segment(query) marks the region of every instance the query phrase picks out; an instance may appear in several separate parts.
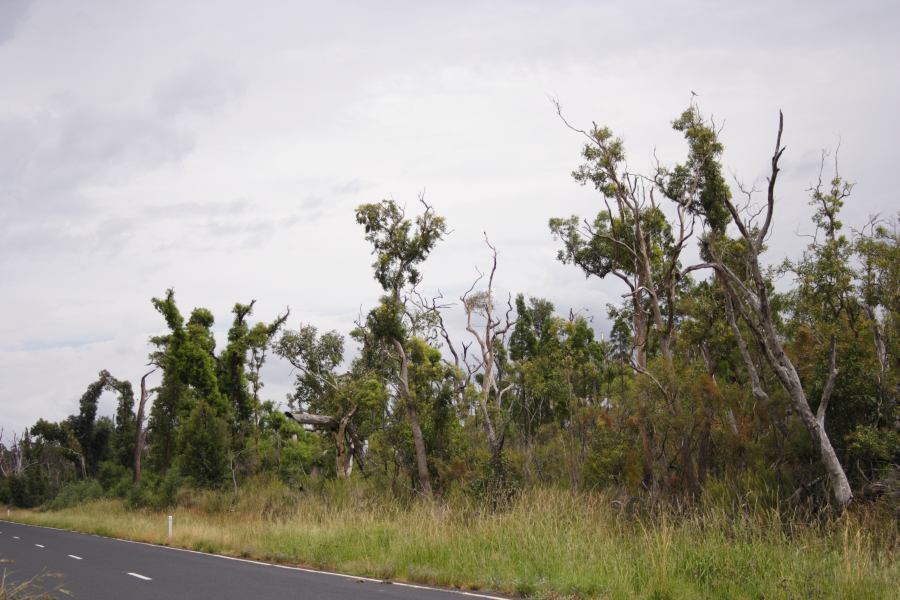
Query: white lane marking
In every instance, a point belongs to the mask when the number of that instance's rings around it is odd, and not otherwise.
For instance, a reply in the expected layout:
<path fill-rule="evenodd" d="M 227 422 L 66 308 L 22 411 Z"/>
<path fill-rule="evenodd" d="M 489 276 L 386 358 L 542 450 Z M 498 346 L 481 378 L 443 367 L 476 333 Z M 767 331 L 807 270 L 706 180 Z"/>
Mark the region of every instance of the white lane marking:
<path fill-rule="evenodd" d="M 36 547 L 41 548 L 45 548 L 45 546 L 40 544 L 34 544 Z"/>
<path fill-rule="evenodd" d="M 42 525 L 13 522 L 20 525 L 57 531 L 79 535 L 83 535 L 166 550 L 189 553 L 204 556 L 211 556 L 228 560 L 314 574 L 328 575 L 351 580 L 362 580 L 377 583 L 385 583 L 385 580 L 366 577 L 274 563 L 269 563 L 261 561 L 176 547 L 134 540 L 113 537 Z M 508 600 L 508 598 L 481 593 L 406 583 L 391 580 L 392 584 L 422 589 L 490 600 Z M 11 522 L 4 519 L 0 519 L 4 522 Z M 69 555 L 80 560 L 82 558 Z"/>
<path fill-rule="evenodd" d="M 129 572 L 127 574 L 136 578 L 147 581 L 151 581 L 153 579 L 137 573 Z"/>
<path fill-rule="evenodd" d="M 82 560 L 82 557 L 70 554 L 69 553 L 68 557 L 78 560 Z"/>
<path fill-rule="evenodd" d="M 21 538 L 18 536 L 13 536 L 13 539 L 18 540 Z"/>

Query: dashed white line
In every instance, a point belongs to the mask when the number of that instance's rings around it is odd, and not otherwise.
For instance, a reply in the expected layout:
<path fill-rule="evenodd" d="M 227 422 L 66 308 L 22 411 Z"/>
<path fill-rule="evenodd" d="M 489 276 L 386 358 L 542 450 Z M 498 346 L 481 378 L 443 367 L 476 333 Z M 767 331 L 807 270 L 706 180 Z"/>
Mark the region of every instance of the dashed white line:
<path fill-rule="evenodd" d="M 75 555 L 69 554 L 68 557 L 78 560 L 82 560 L 82 557 Z"/>
<path fill-rule="evenodd" d="M 13 539 L 18 540 L 21 538 L 18 536 L 13 536 Z"/>
<path fill-rule="evenodd" d="M 153 579 L 137 573 L 129 572 L 127 572 L 127 574 L 136 578 L 147 581 L 151 581 Z"/>
<path fill-rule="evenodd" d="M 202 552 L 194 550 L 139 541 L 81 532 L 73 530 L 47 526 L 24 524 L 30 527 L 48 529 L 69 534 L 85 535 L 132 544 L 146 546 L 166 550 L 214 557 L 233 561 L 315 574 L 334 576 L 351 580 L 361 580 L 382 583 L 386 583 L 384 580 L 301 567 L 267 562 L 219 554 Z M 427 586 L 393 581 L 394 585 L 401 584 L 406 587 L 411 587 L 489 600 L 508 600 L 501 597 L 482 593 Z M 69 555 L 71 557 L 81 561 L 81 557 Z"/>
<path fill-rule="evenodd" d="M 35 544 L 33 545 L 39 548 L 45 548 L 45 546 L 40 544 Z"/>

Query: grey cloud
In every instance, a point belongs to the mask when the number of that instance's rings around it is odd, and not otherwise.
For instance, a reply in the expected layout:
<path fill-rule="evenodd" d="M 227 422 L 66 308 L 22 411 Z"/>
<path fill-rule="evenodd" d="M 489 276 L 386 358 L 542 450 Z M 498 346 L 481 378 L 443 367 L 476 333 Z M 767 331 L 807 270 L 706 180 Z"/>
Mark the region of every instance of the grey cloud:
<path fill-rule="evenodd" d="M 151 113 L 108 113 L 76 106 L 65 105 L 57 108 L 45 109 L 29 118 L 0 120 L 0 138 L 5 142 L 0 148 L 0 250 L 30 251 L 67 249 L 72 250 L 94 250 L 113 247 L 126 240 L 124 233 L 134 222 L 120 220 L 111 228 L 108 222 L 97 220 L 98 209 L 90 199 L 89 187 L 123 183 L 135 175 L 178 162 L 194 149 L 193 138 L 169 122 Z"/>
<path fill-rule="evenodd" d="M 27 352 L 41 352 L 54 349 L 71 348 L 78 348 L 95 344 L 113 341 L 114 337 L 91 337 L 89 338 L 61 339 L 44 339 L 24 340 L 15 350 Z"/>
<path fill-rule="evenodd" d="M 136 172 L 152 169 L 180 160 L 192 150 L 194 145 L 192 138 L 169 123 L 152 115 L 103 113 L 80 107 L 65 106 L 57 109 L 47 109 L 31 118 L 0 122 L 0 132 L 6 140 L 13 138 L 13 144 L 0 149 L 0 173 L 5 177 L 0 183 L 0 197 L 5 208 L 27 207 L 29 214 L 44 207 L 56 211 L 77 208 L 80 189 L 87 184 L 106 183 L 126 179 Z"/>
<path fill-rule="evenodd" d="M 187 113 L 210 115 L 243 93 L 243 86 L 236 76 L 217 65 L 205 65 L 192 68 L 166 82 L 157 89 L 154 100 L 158 113 L 167 116 L 175 116 Z"/>
<path fill-rule="evenodd" d="M 204 217 L 224 215 L 236 216 L 245 214 L 254 208 L 254 204 L 246 198 L 239 198 L 234 200 L 222 202 L 197 202 L 191 201 L 142 207 L 142 213 L 146 216 L 150 216 L 160 219 L 182 219 L 194 217 Z"/>
<path fill-rule="evenodd" d="M 331 189 L 333 195 L 354 195 L 359 193 L 364 187 L 363 183 L 358 179 L 353 179 Z"/>
<path fill-rule="evenodd" d="M 27 14 L 33 1 L 30 0 L 4 0 L 0 5 L 0 45 L 10 40 L 15 36 L 17 29 Z"/>

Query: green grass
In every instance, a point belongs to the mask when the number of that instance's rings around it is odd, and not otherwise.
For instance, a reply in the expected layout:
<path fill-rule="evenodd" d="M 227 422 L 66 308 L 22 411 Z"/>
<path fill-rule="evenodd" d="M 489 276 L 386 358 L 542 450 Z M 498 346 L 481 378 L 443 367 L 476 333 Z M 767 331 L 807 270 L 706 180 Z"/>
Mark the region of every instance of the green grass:
<path fill-rule="evenodd" d="M 713 506 L 641 517 L 624 516 L 602 495 L 543 490 L 526 493 L 508 510 L 491 514 L 464 503 L 454 506 L 397 502 L 359 489 L 345 488 L 322 494 L 272 494 L 262 486 L 235 499 L 212 493 L 183 495 L 175 514 L 174 546 L 314 567 L 362 575 L 469 589 L 481 589 L 540 598 L 893 598 L 900 575 L 897 558 L 898 526 L 894 513 L 859 506 L 837 519 L 817 520 L 794 518 L 774 510 L 742 508 L 731 510 Z M 157 543 L 166 543 L 165 512 L 126 509 L 120 500 L 102 500 L 57 511 L 12 511 L 12 520 Z"/>

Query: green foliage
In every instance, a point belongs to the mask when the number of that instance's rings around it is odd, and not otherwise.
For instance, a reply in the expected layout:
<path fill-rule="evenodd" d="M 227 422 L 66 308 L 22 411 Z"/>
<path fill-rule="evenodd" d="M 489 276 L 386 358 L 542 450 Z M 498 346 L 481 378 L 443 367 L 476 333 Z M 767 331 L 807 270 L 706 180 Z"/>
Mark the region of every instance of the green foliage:
<path fill-rule="evenodd" d="M 492 511 L 504 510 L 510 507 L 521 490 L 521 477 L 504 454 L 500 453 L 490 457 L 479 465 L 480 475 L 466 487 L 466 493 L 478 503 Z"/>
<path fill-rule="evenodd" d="M 226 423 L 207 402 L 200 400 L 191 412 L 189 417 L 180 430 L 178 439 L 181 472 L 186 476 L 192 478 L 197 485 L 204 487 L 217 486 L 225 480 L 228 468 L 229 431 Z"/>
<path fill-rule="evenodd" d="M 676 131 L 682 132 L 688 144 L 689 151 L 686 163 L 678 165 L 671 170 L 661 169 L 657 176 L 657 180 L 666 196 L 678 203 L 689 208 L 694 213 L 702 215 L 712 231 L 722 234 L 731 219 L 725 202 L 732 196 L 730 190 L 724 179 L 720 162 L 724 147 L 720 141 L 714 124 L 705 120 L 695 105 L 691 105 L 672 125 Z"/>
<path fill-rule="evenodd" d="M 114 461 L 105 461 L 100 467 L 97 479 L 105 493 L 115 497 L 122 497 L 126 494 L 132 483 L 132 477 L 131 470 Z"/>
<path fill-rule="evenodd" d="M 44 508 L 48 510 L 59 510 L 72 507 L 99 499 L 104 495 L 104 490 L 100 482 L 95 479 L 90 479 L 86 480 L 73 482 L 63 487 L 55 497 L 44 505 Z"/>
<path fill-rule="evenodd" d="M 418 265 L 423 262 L 434 247 L 446 234 L 447 230 L 444 218 L 434 214 L 430 206 L 425 205 L 425 211 L 415 217 L 415 223 L 406 218 L 405 210 L 392 200 L 384 200 L 378 203 L 363 204 L 356 208 L 356 221 L 364 227 L 366 240 L 373 246 L 375 278 L 394 299 L 398 298 L 399 290 L 408 284 L 414 286 L 420 282 L 421 276 Z"/>
<path fill-rule="evenodd" d="M 217 365 L 218 370 L 217 377 L 219 387 L 238 423 L 247 424 L 255 410 L 249 390 L 246 369 L 249 346 L 249 328 L 245 320 L 252 312 L 254 301 L 247 305 L 236 303 L 232 311 L 235 316 L 232 326 L 228 333 L 228 345 L 220 356 Z"/>
<path fill-rule="evenodd" d="M 892 429 L 860 425 L 846 436 L 848 450 L 854 458 L 868 465 L 870 469 L 878 470 L 887 466 L 900 464 L 900 433 Z"/>
<path fill-rule="evenodd" d="M 459 325 L 418 296 L 423 264 L 448 229 L 430 207 L 410 219 L 394 201 L 360 205 L 354 214 L 372 248 L 374 275 L 384 294 L 350 334 L 360 350 L 346 352 L 344 335 L 307 324 L 282 331 L 287 314 L 269 323 L 251 323 L 254 302 L 234 304 L 225 348 L 216 350 L 213 313 L 197 307 L 184 318 L 171 289 L 151 302 L 166 324 L 164 333 L 151 338 L 150 362 L 162 371 L 150 411 L 146 469 L 139 486 L 130 485 L 136 427 L 132 386 L 103 370 L 81 397 L 77 414 L 55 423 L 41 419 L 10 446 L 0 445 L 0 482 L 0 501 L 88 514 L 94 506 L 138 508 L 130 522 L 163 508 L 202 518 L 237 514 L 254 526 L 234 538 L 192 536 L 188 545 L 388 573 L 451 584 L 470 582 L 551 597 L 791 597 L 819 595 L 851 596 L 866 583 L 856 573 L 895 574 L 896 521 L 865 521 L 867 512 L 895 515 L 888 500 L 900 460 L 897 395 L 900 328 L 900 259 L 896 227 L 874 219 L 860 232 L 844 235 L 839 215 L 852 187 L 836 174 L 811 189 L 815 237 L 799 260 L 756 274 L 756 242 L 727 237 L 734 215 L 720 162 L 724 151 L 715 127 L 693 105 L 672 124 L 688 143 L 686 159 L 641 177 L 626 168 L 624 144 L 606 128 L 594 128 L 573 178 L 600 191 L 594 218 L 554 218 L 549 226 L 560 245 L 558 258 L 590 275 L 623 283 L 621 306 L 608 306 L 604 324 L 586 312 L 559 314 L 551 300 L 518 294 L 513 328 L 491 337 L 496 386 L 489 386 L 478 345 L 446 347 Z M 771 313 L 772 330 L 798 374 L 811 408 L 831 389 L 825 427 L 857 493 L 854 506 L 837 521 L 814 511 L 825 504 L 819 453 L 783 390 L 752 317 L 754 294 L 730 294 L 727 285 L 756 287 Z M 262 367 L 271 349 L 296 370 L 289 408 L 319 429 L 309 431 L 284 414 L 284 405 L 260 397 Z M 680 257 L 696 227 L 702 261 L 723 261 L 711 278 L 681 264 Z M 489 291 L 471 291 L 463 308 L 483 320 L 494 301 Z M 97 415 L 98 399 L 106 390 L 118 394 L 115 422 Z M 440 503 L 419 503 L 428 479 Z M 889 589 L 894 577 L 881 577 L 871 590 Z M 495 426 L 499 434 L 486 449 L 484 432 Z M 787 271 L 796 276 L 775 288 L 774 277 Z M 270 525 L 272 540 L 258 538 Z"/>
<path fill-rule="evenodd" d="M 628 451 L 627 441 L 622 432 L 601 421 L 601 424 L 593 434 L 590 450 L 584 465 L 583 484 L 587 489 L 601 489 L 625 483 L 626 461 L 626 455 Z"/>

